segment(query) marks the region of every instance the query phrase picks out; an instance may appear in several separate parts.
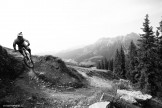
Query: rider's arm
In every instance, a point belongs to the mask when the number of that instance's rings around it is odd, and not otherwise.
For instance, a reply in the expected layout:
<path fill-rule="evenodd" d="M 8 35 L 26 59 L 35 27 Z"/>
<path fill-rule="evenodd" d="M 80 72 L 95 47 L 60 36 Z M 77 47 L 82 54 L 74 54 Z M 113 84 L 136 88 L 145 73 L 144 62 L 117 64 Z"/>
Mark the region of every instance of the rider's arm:
<path fill-rule="evenodd" d="M 13 47 L 16 52 L 16 39 L 13 43 Z"/>
<path fill-rule="evenodd" d="M 30 43 L 27 39 L 26 39 L 23 40 L 26 41 L 28 44 L 29 47 Z"/>

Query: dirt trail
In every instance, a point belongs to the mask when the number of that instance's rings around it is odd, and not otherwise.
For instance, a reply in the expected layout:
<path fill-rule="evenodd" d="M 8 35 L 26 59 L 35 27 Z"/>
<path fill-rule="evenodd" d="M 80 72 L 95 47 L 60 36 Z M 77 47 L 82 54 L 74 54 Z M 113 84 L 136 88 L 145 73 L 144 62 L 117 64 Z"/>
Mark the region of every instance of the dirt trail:
<path fill-rule="evenodd" d="M 29 81 L 24 81 L 24 79 L 17 81 L 18 86 L 27 91 L 33 94 L 39 95 L 39 97 L 43 98 L 50 101 L 49 103 L 53 104 L 58 103 L 66 105 L 67 104 L 71 104 L 71 106 L 79 106 L 77 105 L 86 106 L 82 108 L 88 108 L 89 105 L 95 102 L 99 101 L 100 98 L 104 89 L 110 89 L 112 88 L 111 83 L 110 81 L 106 80 L 100 78 L 95 76 L 89 77 L 86 73 L 79 71 L 78 72 L 86 78 L 89 83 L 89 87 L 87 88 L 80 88 L 75 90 L 69 91 L 60 91 L 53 90 L 49 88 L 44 86 L 44 85 L 39 84 L 39 82 L 37 82 L 38 79 L 34 71 L 31 69 L 30 71 L 26 73 L 26 80 L 28 80 Z M 56 103 L 51 103 L 51 100 L 53 101 Z M 74 108 L 72 107 L 65 107 L 66 108 Z M 60 107 L 60 108 L 64 108 L 64 107 Z M 79 107 L 77 108 L 81 108 L 83 107 Z"/>
<path fill-rule="evenodd" d="M 86 78 L 89 83 L 90 86 L 101 88 L 108 89 L 112 89 L 112 82 L 108 80 L 105 80 L 95 76 L 90 77 L 84 72 L 82 72 L 78 70 L 78 71 L 82 76 Z M 64 92 L 58 93 L 57 91 L 57 93 L 53 90 L 47 89 L 44 91 L 42 92 L 46 92 L 48 95 L 53 96 L 54 96 L 58 97 L 59 95 L 59 97 L 62 96 L 66 98 L 69 97 L 67 98 L 74 97 L 79 97 L 76 95 L 80 95 L 82 98 L 82 96 L 85 97 L 83 95 L 77 94 L 79 93 L 74 94 L 74 92 L 66 92 L 62 93 Z M 33 70 L 30 70 L 28 73 L 28 75 L 32 78 L 36 78 L 36 76 Z"/>
<path fill-rule="evenodd" d="M 112 82 L 111 81 L 102 79 L 98 77 L 94 76 L 91 77 L 89 76 L 84 72 L 78 70 L 78 72 L 86 78 L 91 86 L 103 88 L 112 89 Z"/>

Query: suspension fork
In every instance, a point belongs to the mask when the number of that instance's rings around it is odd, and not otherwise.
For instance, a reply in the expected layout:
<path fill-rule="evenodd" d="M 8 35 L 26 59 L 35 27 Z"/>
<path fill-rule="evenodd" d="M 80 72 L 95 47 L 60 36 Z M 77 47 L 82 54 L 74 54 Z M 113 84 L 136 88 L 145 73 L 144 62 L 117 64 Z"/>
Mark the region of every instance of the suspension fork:
<path fill-rule="evenodd" d="M 23 55 L 23 56 L 28 58 L 28 57 L 24 48 L 22 49 Z"/>

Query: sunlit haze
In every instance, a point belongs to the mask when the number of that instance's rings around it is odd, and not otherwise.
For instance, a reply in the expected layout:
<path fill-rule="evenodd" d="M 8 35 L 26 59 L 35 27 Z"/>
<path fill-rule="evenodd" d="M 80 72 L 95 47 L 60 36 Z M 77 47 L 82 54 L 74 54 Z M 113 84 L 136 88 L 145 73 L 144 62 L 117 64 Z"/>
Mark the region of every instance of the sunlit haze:
<path fill-rule="evenodd" d="M 45 52 L 56 52 L 68 49 L 90 44 L 96 41 L 100 38 L 105 37 L 112 37 L 120 35 L 124 35 L 132 32 L 141 33 L 142 24 L 144 20 L 146 14 L 149 14 L 149 18 L 151 23 L 155 30 L 162 18 L 162 0 L 1 0 L 0 3 L 0 45 L 11 48 L 14 40 L 19 32 L 23 32 L 24 37 L 30 41 L 31 45 L 32 53 L 37 54 Z"/>

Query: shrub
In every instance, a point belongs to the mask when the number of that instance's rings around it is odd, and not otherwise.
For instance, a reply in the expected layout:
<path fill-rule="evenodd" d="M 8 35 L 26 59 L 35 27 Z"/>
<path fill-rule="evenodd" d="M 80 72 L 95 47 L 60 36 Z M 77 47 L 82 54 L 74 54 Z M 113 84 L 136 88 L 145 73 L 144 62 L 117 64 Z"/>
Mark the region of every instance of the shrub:
<path fill-rule="evenodd" d="M 119 89 L 124 89 L 128 90 L 132 89 L 132 88 L 131 84 L 129 80 L 119 79 L 121 80 L 114 80 L 113 82 L 118 88 Z"/>

